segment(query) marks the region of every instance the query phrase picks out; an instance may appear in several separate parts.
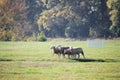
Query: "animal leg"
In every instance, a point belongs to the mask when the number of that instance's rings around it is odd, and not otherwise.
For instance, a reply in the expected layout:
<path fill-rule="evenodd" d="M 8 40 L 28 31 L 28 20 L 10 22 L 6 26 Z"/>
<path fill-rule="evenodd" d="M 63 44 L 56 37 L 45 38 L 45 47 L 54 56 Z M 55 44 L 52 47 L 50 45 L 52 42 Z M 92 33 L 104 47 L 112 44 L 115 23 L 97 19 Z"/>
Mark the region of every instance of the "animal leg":
<path fill-rule="evenodd" d="M 76 59 L 76 54 L 73 54 L 73 59 Z"/>
<path fill-rule="evenodd" d="M 52 56 L 54 57 L 54 52 Z"/>
<path fill-rule="evenodd" d="M 66 58 L 64 53 L 63 55 L 62 53 L 64 59 L 65 58 Z"/>
<path fill-rule="evenodd" d="M 71 55 L 71 59 L 74 59 L 74 55 Z"/>
<path fill-rule="evenodd" d="M 78 54 L 78 59 L 80 59 L 80 54 Z"/>
<path fill-rule="evenodd" d="M 86 59 L 84 55 L 84 52 L 82 52 L 82 54 L 84 58 L 85 59 Z"/>
<path fill-rule="evenodd" d="M 68 53 L 68 59 L 70 59 L 70 55 Z"/>
<path fill-rule="evenodd" d="M 62 54 L 58 53 L 58 57 L 60 60 L 61 55 Z"/>

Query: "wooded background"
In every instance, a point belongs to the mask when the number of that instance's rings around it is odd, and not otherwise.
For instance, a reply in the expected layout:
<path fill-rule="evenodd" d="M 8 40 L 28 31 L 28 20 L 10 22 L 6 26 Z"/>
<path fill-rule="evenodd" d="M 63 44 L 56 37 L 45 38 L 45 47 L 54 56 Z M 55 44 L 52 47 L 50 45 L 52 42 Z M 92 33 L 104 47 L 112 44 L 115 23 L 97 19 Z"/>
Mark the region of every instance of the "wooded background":
<path fill-rule="evenodd" d="M 38 41 L 42 38 L 56 38 L 60 37 L 67 38 L 75 38 L 79 39 L 88 38 L 115 38 L 120 37 L 120 0 L 0 0 L 0 40 L 3 41 Z"/>

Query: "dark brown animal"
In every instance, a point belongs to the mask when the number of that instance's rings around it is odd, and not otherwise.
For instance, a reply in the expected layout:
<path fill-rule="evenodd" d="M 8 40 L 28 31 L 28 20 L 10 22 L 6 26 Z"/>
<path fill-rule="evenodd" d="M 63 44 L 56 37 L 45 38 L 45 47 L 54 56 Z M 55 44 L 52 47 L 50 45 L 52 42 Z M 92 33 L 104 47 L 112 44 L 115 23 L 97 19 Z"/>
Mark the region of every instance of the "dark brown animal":
<path fill-rule="evenodd" d="M 67 47 L 63 46 L 60 45 L 56 47 L 60 50 L 60 52 L 63 56 L 63 58 L 67 58 L 65 56 L 64 50 L 69 49 L 69 47 L 65 46 Z"/>
<path fill-rule="evenodd" d="M 71 54 L 71 58 L 72 57 L 76 58 L 76 55 L 78 55 L 78 60 L 80 58 L 80 54 L 82 54 L 85 60 L 85 58 L 84 53 L 82 48 L 71 48 L 64 50 L 64 53 L 69 55 L 68 56 L 69 59 Z"/>
<path fill-rule="evenodd" d="M 63 50 L 69 49 L 71 47 L 66 47 L 59 45 L 58 46 L 54 47 L 56 46 L 52 46 L 51 48 L 53 51 L 53 57 L 55 53 L 56 54 L 57 54 L 60 59 L 61 53 L 64 59 L 65 57 L 66 59 L 65 54 L 68 54 L 63 52 L 65 51 Z"/>
<path fill-rule="evenodd" d="M 78 55 L 78 60 L 80 57 L 80 55 L 81 53 L 85 60 L 85 58 L 84 53 L 82 48 L 74 48 L 72 49 L 71 50 L 71 55 L 76 55 L 74 56 Z"/>
<path fill-rule="evenodd" d="M 70 57 L 71 53 L 72 55 L 71 50 L 69 47 L 68 49 L 64 49 L 64 54 L 67 54 L 69 59 L 70 59 Z"/>
<path fill-rule="evenodd" d="M 57 47 L 53 46 L 51 48 L 53 51 L 53 57 L 55 53 L 56 54 L 57 54 L 60 59 L 61 54 L 61 50 Z"/>

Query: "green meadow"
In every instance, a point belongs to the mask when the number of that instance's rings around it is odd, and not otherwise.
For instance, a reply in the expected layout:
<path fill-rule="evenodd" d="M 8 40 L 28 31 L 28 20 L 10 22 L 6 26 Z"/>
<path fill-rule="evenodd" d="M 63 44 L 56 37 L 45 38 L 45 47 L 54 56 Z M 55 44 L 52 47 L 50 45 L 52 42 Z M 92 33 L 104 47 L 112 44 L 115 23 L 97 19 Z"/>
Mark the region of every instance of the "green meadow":
<path fill-rule="evenodd" d="M 87 41 L 70 41 L 58 40 L 58 41 L 38 42 L 0 42 L 0 80 L 120 80 L 120 40 L 105 40 L 104 43 L 105 44 L 103 48 L 95 47 L 87 47 Z M 53 45 L 61 45 L 65 46 L 82 47 L 84 51 L 86 59 L 83 59 L 83 57 L 81 54 L 79 61 L 78 59 L 74 60 L 70 59 L 64 59 L 62 57 L 59 59 L 57 55 L 52 56 L 52 50 L 49 48 Z M 67 54 L 66 57 L 67 58 Z"/>

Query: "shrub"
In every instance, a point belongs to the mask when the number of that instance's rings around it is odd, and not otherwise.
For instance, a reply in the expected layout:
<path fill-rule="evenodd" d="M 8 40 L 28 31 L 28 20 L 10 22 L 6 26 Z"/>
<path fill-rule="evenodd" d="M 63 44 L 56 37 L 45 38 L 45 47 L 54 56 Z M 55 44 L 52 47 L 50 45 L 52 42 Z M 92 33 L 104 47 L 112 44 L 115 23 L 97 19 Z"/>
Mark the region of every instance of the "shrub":
<path fill-rule="evenodd" d="M 38 35 L 37 40 L 38 41 L 44 42 L 48 40 L 45 38 L 45 37 L 43 32 L 42 32 Z"/>

